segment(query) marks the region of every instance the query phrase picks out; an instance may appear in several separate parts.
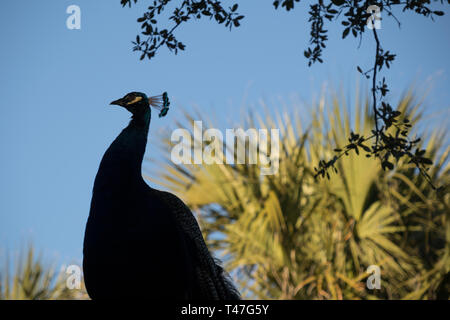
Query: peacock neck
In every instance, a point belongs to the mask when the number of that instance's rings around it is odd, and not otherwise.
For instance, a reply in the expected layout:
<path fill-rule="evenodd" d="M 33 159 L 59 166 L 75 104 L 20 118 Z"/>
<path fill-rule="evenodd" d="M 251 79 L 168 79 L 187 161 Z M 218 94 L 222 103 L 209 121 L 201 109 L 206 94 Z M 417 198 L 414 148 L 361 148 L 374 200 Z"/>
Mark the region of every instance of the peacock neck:
<path fill-rule="evenodd" d="M 132 117 L 128 127 L 131 127 L 137 130 L 141 130 L 147 139 L 147 134 L 148 134 L 151 117 L 151 111 L 149 107 L 147 107 L 143 113 L 135 114 L 134 113 Z"/>
<path fill-rule="evenodd" d="M 128 185 L 143 182 L 141 170 L 142 170 L 142 163 L 146 147 L 151 116 L 149 107 L 145 112 L 139 115 L 133 115 L 132 119 L 129 124 L 119 135 L 114 141 L 105 153 L 102 160 L 96 180 L 96 184 L 101 188 L 122 188 Z"/>

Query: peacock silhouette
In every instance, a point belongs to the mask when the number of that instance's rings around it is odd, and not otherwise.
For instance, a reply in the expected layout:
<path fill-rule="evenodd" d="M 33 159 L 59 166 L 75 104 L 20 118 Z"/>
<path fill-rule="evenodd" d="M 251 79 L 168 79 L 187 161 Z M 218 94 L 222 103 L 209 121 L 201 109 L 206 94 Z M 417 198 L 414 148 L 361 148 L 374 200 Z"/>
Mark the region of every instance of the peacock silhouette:
<path fill-rule="evenodd" d="M 129 124 L 118 136 L 104 154 L 95 179 L 90 210 L 85 232 L 83 254 L 83 267 L 86 289 L 91 299 L 130 299 L 143 298 L 148 299 L 205 300 L 231 300 L 240 299 L 239 293 L 217 259 L 210 254 L 196 220 L 189 208 L 175 195 L 149 187 L 142 177 L 141 171 L 151 117 L 151 106 L 160 110 L 160 117 L 167 114 L 169 103 L 167 93 L 149 98 L 141 92 L 132 92 L 110 104 L 122 106 L 132 113 L 132 118 Z"/>

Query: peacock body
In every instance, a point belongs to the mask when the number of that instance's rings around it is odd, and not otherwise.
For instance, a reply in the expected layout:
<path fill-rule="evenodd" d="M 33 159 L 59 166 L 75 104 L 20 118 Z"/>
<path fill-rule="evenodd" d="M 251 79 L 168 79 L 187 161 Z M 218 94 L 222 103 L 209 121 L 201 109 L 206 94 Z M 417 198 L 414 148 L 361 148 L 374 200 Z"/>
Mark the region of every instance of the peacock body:
<path fill-rule="evenodd" d="M 239 294 L 217 260 L 212 257 L 205 243 L 197 222 L 189 208 L 176 195 L 151 188 L 144 181 L 141 174 L 142 162 L 146 146 L 151 116 L 150 105 L 160 108 L 160 116 L 167 114 L 169 102 L 166 93 L 160 96 L 148 98 L 144 93 L 133 92 L 110 104 L 123 106 L 133 114 L 132 119 L 129 124 L 118 136 L 104 154 L 95 179 L 90 211 L 86 227 L 83 252 L 83 267 L 85 283 L 89 296 L 94 299 L 139 298 L 162 299 L 197 299 L 220 300 L 239 299 Z"/>

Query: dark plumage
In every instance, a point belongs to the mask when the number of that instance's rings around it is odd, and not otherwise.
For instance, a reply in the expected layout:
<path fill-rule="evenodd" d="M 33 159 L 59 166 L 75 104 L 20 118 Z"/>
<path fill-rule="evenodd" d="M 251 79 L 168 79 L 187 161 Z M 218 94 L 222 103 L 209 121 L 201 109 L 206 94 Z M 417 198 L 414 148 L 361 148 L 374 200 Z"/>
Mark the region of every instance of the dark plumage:
<path fill-rule="evenodd" d="M 239 295 L 227 275 L 208 251 L 196 220 L 185 204 L 175 195 L 150 188 L 144 181 L 141 174 L 141 166 L 145 150 L 151 115 L 149 104 L 162 107 L 160 115 L 164 116 L 168 109 L 167 94 L 157 97 L 148 98 L 145 94 L 133 92 L 111 103 L 125 107 L 133 114 L 132 119 L 128 125 L 115 140 L 104 154 L 95 180 L 90 212 L 85 231 L 83 267 L 85 282 L 89 296 L 93 299 L 124 298 L 177 299 L 239 299 Z"/>

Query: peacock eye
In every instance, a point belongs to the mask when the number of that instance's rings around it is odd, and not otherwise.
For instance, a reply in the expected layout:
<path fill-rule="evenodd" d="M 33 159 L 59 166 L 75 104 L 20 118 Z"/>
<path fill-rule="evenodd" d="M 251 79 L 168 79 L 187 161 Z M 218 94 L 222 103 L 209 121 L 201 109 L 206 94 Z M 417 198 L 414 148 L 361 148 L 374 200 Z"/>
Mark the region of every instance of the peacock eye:
<path fill-rule="evenodd" d="M 140 101 L 143 99 L 142 96 L 138 96 L 134 95 L 132 96 L 128 99 L 126 100 L 131 100 L 126 104 L 129 105 L 130 105 Z"/>

